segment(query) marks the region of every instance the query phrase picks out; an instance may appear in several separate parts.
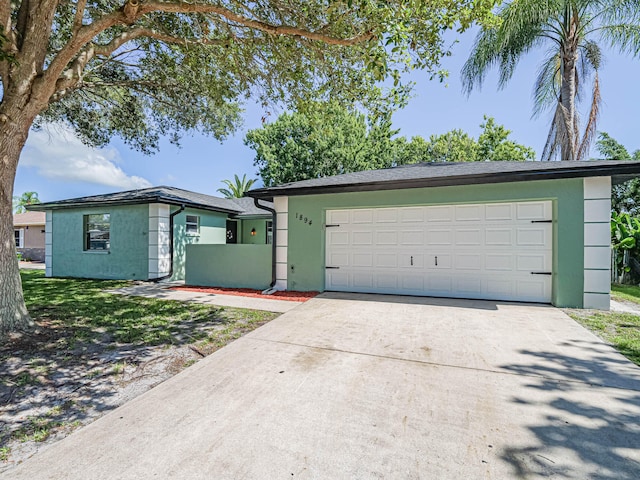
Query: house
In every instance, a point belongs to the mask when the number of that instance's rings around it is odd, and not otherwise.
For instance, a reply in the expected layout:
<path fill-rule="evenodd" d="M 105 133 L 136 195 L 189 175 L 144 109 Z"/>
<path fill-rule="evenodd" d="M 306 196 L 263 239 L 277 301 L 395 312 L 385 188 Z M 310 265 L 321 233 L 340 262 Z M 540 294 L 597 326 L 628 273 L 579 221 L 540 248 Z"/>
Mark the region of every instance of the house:
<path fill-rule="evenodd" d="M 252 190 L 247 194 L 257 200 L 273 201 L 277 213 L 275 236 L 275 287 L 279 289 L 383 293 L 550 303 L 560 307 L 608 309 L 610 296 L 610 185 L 639 176 L 640 162 L 622 161 L 585 161 L 580 162 L 516 162 L 426 163 L 326 177 Z"/>
<path fill-rule="evenodd" d="M 187 246 L 199 246 L 250 243 L 264 246 L 263 250 L 270 252 L 271 212 L 255 207 L 253 199 L 226 199 L 165 186 L 57 201 L 30 206 L 33 214 L 44 212 L 46 216 L 46 276 L 80 278 L 156 280 L 166 278 L 177 280 L 184 279 Z"/>
<path fill-rule="evenodd" d="M 37 261 L 41 262 L 45 260 L 45 213 L 36 211 L 23 213 L 13 215 L 14 232 L 16 251 L 21 254 L 23 260 Z"/>

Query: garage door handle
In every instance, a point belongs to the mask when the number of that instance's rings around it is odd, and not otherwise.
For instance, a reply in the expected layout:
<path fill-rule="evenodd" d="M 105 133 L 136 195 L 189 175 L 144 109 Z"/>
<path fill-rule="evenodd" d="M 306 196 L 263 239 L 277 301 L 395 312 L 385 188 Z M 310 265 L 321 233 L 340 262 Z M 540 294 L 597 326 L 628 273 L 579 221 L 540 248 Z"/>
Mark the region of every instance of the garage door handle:
<path fill-rule="evenodd" d="M 341 267 L 335 266 L 327 266 L 324 268 L 329 269 L 338 269 Z"/>
<path fill-rule="evenodd" d="M 536 275 L 552 275 L 552 272 L 530 272 L 531 274 Z"/>
<path fill-rule="evenodd" d="M 531 223 L 551 223 L 554 221 L 552 220 L 532 220 Z"/>

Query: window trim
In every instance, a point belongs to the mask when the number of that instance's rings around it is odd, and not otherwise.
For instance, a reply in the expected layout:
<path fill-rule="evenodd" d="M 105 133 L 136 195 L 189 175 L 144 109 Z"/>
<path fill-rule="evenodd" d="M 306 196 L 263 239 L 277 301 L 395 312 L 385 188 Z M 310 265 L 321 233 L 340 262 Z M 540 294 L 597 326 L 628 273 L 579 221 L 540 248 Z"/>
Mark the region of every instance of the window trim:
<path fill-rule="evenodd" d="M 99 213 L 83 214 L 83 251 L 93 253 L 109 253 L 111 249 L 110 235 L 111 229 L 111 213 Z M 94 224 L 108 224 L 108 230 L 98 231 L 98 233 L 102 233 L 106 232 L 108 235 L 104 241 L 106 248 L 91 248 L 91 241 L 90 232 L 88 228 L 90 224 L 89 218 L 96 216 L 101 216 L 104 220 L 100 222 L 91 222 Z M 108 219 L 106 222 L 104 221 L 105 215 Z"/>
<path fill-rule="evenodd" d="M 273 244 L 273 221 L 268 219 L 265 223 L 265 240 L 266 244 L 270 245 Z"/>
<path fill-rule="evenodd" d="M 191 214 L 187 214 L 185 217 L 185 231 L 186 235 L 191 236 L 199 236 L 200 234 L 200 215 Z M 193 226 L 194 224 L 196 227 L 196 231 L 189 231 L 189 226 Z M 196 220 L 195 222 L 191 221 L 189 221 L 189 217 L 195 218 Z"/>
<path fill-rule="evenodd" d="M 18 248 L 24 248 L 24 242 L 25 232 L 24 234 L 25 229 L 23 228 L 14 228 L 14 239 L 15 247 Z M 15 233 L 18 233 L 18 237 L 16 237 Z M 15 241 L 16 240 L 17 240 L 17 244 Z"/>

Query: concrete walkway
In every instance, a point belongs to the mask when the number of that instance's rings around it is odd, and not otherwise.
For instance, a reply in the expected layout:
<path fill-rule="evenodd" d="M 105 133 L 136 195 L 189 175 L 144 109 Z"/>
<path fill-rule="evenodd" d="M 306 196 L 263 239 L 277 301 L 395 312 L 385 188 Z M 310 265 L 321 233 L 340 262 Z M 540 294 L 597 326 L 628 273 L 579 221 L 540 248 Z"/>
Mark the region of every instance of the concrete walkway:
<path fill-rule="evenodd" d="M 220 350 L 157 387 L 5 473 L 5 479 L 248 479 L 534 479 L 539 478 L 637 480 L 640 476 L 640 370 L 560 311 L 551 307 L 490 302 L 366 295 L 322 294 Z"/>
<path fill-rule="evenodd" d="M 216 294 L 211 294 L 181 290 L 174 290 L 170 288 L 174 286 L 182 285 L 182 282 L 162 282 L 158 283 L 148 282 L 133 285 L 133 286 L 115 290 L 110 290 L 107 292 L 118 294 L 170 300 L 188 301 L 192 302 L 222 306 L 232 307 L 283 313 L 293 309 L 303 302 L 298 302 L 270 299 L 265 299 L 253 297 Z"/>

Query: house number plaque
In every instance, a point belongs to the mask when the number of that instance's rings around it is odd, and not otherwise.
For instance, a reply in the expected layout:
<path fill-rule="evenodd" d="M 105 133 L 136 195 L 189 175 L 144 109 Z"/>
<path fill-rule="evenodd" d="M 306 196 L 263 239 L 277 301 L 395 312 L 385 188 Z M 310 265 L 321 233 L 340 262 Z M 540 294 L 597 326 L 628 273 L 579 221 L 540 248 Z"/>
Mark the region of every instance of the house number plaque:
<path fill-rule="evenodd" d="M 303 221 L 305 224 L 312 225 L 312 219 L 309 218 L 300 213 L 295 212 L 295 218 L 300 221 Z"/>

